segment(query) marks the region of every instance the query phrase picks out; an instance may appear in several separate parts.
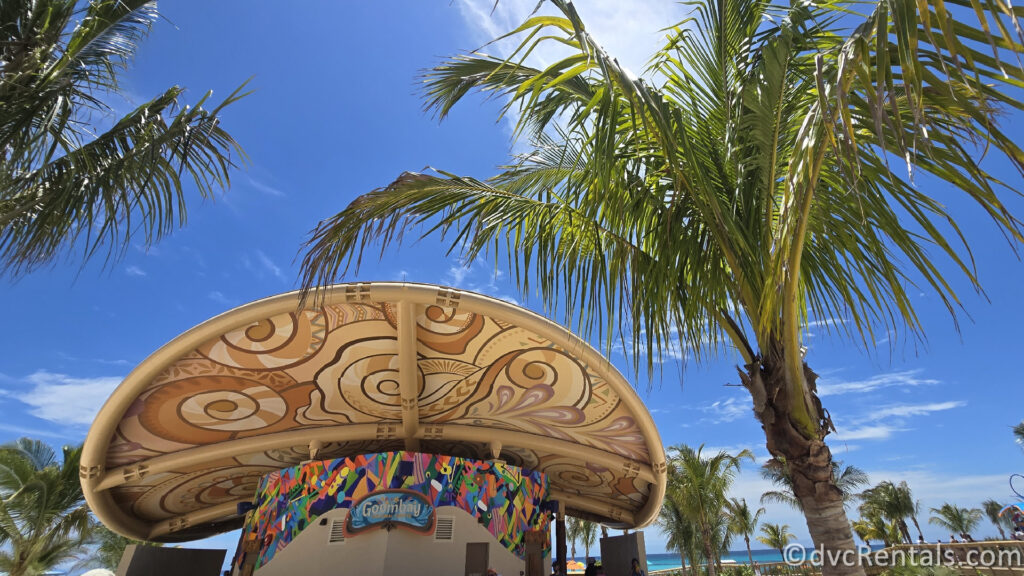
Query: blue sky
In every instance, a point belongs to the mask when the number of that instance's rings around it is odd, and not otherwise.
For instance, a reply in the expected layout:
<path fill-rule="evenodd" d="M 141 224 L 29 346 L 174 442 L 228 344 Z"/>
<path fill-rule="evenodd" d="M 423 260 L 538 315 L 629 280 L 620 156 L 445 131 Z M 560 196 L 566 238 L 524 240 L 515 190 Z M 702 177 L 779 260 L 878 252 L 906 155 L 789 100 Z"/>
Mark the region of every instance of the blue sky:
<path fill-rule="evenodd" d="M 249 168 L 235 172 L 231 191 L 213 201 L 191 203 L 188 225 L 152 249 L 131 248 L 122 261 L 107 267 L 64 262 L 14 282 L 0 284 L 8 328 L 0 332 L 0 442 L 31 435 L 55 444 L 82 441 L 92 416 L 120 379 L 151 352 L 190 327 L 242 303 L 296 288 L 298 246 L 318 220 L 339 211 L 355 196 L 390 182 L 401 172 L 430 166 L 486 178 L 508 156 L 509 126 L 496 120 L 497 104 L 474 99 L 460 106 L 442 125 L 425 114 L 416 87 L 416 74 L 444 56 L 475 47 L 519 22 L 535 1 L 504 0 L 492 16 L 490 0 L 369 3 L 305 2 L 288 11 L 268 2 L 182 0 L 161 4 L 165 16 L 142 47 L 124 86 L 136 104 L 174 84 L 187 85 L 191 102 L 211 88 L 219 99 L 251 76 L 255 93 L 226 111 L 225 125 L 251 156 Z M 1009 502 L 1008 475 L 1024 471 L 1024 454 L 1012 441 L 1010 427 L 1024 418 L 1020 377 L 1014 370 L 1024 307 L 1019 304 L 1024 267 L 981 212 L 959 201 L 943 183 L 922 180 L 918 183 L 952 204 L 974 247 L 987 298 L 962 290 L 965 309 L 959 332 L 934 296 L 923 292 L 916 299 L 927 330 L 927 343 L 902 340 L 866 352 L 827 333 L 827 318 L 808 329 L 809 363 L 821 374 L 821 396 L 840 430 L 830 441 L 836 458 L 867 470 L 873 482 L 907 480 L 926 510 L 947 501 L 974 507 L 987 497 Z M 767 455 L 745 391 L 736 386 L 735 358 L 726 357 L 702 366 L 671 361 L 652 383 L 641 377 L 636 386 L 651 409 L 666 445 L 682 443 L 727 449 L 751 448 L 762 462 Z M 488 262 L 463 263 L 447 258 L 437 238 L 387 251 L 382 262 L 368 261 L 355 280 L 402 280 L 447 284 L 538 306 L 538 299 L 517 293 Z M 682 16 L 681 8 L 669 2 L 593 0 L 579 7 L 593 34 L 635 71 L 660 40 L 656 30 Z M 767 487 L 750 464 L 733 491 L 753 503 Z M 802 518 L 791 510 L 770 505 L 767 520 L 788 523 L 803 542 L 810 544 Z M 661 552 L 664 540 L 655 527 L 645 530 L 649 552 Z M 1007 133 L 1022 133 L 1024 117 L 1007 116 Z M 233 535 L 200 544 L 234 549 Z M 927 539 L 949 537 L 927 525 L 921 518 Z M 633 373 L 620 354 L 612 358 L 627 376 Z M 993 535 L 996 530 L 985 522 L 979 535 Z"/>

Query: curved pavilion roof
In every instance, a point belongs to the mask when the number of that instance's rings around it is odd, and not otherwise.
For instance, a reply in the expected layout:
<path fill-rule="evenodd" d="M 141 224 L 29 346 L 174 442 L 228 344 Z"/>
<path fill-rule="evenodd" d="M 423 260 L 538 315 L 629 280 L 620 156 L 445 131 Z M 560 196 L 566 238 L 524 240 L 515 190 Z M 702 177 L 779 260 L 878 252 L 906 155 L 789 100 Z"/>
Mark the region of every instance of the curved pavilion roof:
<path fill-rule="evenodd" d="M 489 297 L 445 287 L 407 283 L 375 282 L 335 285 L 299 310 L 299 293 L 284 294 L 241 306 L 195 327 L 156 351 L 128 375 L 102 408 L 88 434 L 82 457 L 82 484 L 90 507 L 105 524 L 122 534 L 147 540 L 178 541 L 199 538 L 238 527 L 237 504 L 251 499 L 261 475 L 310 459 L 310 447 L 319 447 L 318 459 L 402 449 L 483 459 L 497 455 L 509 463 L 548 474 L 553 498 L 563 501 L 569 513 L 620 527 L 643 526 L 655 519 L 665 491 L 665 452 L 649 412 L 617 370 L 599 353 L 564 328 L 529 311 Z"/>

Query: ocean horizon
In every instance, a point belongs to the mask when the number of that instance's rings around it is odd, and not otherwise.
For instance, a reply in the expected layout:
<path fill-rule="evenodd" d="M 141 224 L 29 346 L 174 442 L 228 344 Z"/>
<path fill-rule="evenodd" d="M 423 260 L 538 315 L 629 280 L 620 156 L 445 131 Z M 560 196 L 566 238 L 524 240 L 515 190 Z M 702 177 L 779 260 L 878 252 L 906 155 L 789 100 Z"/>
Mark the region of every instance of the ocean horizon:
<path fill-rule="evenodd" d="M 679 554 L 673 553 L 647 553 L 647 573 L 662 570 L 681 569 L 681 559 Z M 753 561 L 759 564 L 784 562 L 783 556 L 778 550 L 768 549 L 750 550 Z M 750 564 L 746 548 L 738 550 L 733 550 L 723 555 L 722 559 L 730 564 L 743 565 Z M 585 564 L 587 556 L 579 552 L 574 559 Z M 600 555 L 590 555 L 596 559 L 600 560 Z M 808 552 L 812 549 L 804 547 Z"/>

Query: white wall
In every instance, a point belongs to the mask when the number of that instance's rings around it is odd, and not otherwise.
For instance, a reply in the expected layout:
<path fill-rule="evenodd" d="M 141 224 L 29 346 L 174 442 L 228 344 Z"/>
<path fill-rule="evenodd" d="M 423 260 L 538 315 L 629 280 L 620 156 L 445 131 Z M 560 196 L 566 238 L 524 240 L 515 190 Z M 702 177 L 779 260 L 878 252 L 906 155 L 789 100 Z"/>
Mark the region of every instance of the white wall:
<path fill-rule="evenodd" d="M 503 576 L 518 576 L 525 566 L 524 561 L 505 549 L 474 517 L 457 507 L 438 507 L 436 511 L 437 516 L 454 517 L 453 541 L 435 541 L 433 533 L 424 535 L 398 528 L 389 532 L 382 529 L 373 529 L 347 538 L 344 543 L 328 544 L 331 520 L 343 520 L 347 515 L 348 509 L 334 509 L 321 516 L 303 531 L 284 549 L 277 552 L 270 562 L 255 571 L 254 576 L 335 576 L 339 574 L 379 575 L 384 576 L 411 574 L 419 576 L 460 576 L 465 574 L 466 543 L 483 542 L 489 543 L 489 564 Z M 321 526 L 321 520 L 327 518 L 326 524 Z"/>

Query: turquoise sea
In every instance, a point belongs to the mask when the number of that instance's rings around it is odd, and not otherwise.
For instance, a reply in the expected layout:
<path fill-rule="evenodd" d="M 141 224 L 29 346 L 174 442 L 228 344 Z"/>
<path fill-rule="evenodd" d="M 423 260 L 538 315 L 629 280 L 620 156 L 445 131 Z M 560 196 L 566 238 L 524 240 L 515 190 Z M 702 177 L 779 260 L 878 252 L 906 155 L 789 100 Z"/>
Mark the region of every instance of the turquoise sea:
<path fill-rule="evenodd" d="M 648 553 L 647 558 L 647 572 L 653 572 L 658 570 L 677 569 L 681 567 L 681 560 L 679 554 L 660 554 Z M 764 549 L 766 550 L 752 550 L 751 554 L 756 564 L 784 562 L 784 558 L 778 550 Z M 731 551 L 723 557 L 723 560 L 733 560 L 737 565 L 749 563 L 747 551 L 743 549 Z M 585 563 L 585 557 L 579 556 L 577 560 Z M 881 547 L 875 545 L 876 549 Z"/>
<path fill-rule="evenodd" d="M 648 571 L 678 568 L 681 566 L 681 560 L 679 555 L 675 554 L 647 554 Z M 753 558 L 756 563 L 762 563 L 783 562 L 782 554 L 777 550 L 752 550 L 752 554 Z M 732 560 L 739 564 L 745 564 L 749 563 L 747 552 L 744 548 L 743 550 L 731 551 L 723 557 L 723 560 Z"/>
<path fill-rule="evenodd" d="M 681 567 L 681 560 L 679 554 L 660 554 L 648 553 L 647 558 L 647 572 L 653 572 L 659 570 L 673 569 Z M 782 562 L 783 558 L 778 550 L 752 550 L 753 560 L 757 563 L 765 563 Z M 745 564 L 749 562 L 747 551 L 743 550 L 730 551 L 722 560 L 731 560 L 738 564 Z M 576 561 L 585 562 L 585 556 L 577 555 Z"/>

